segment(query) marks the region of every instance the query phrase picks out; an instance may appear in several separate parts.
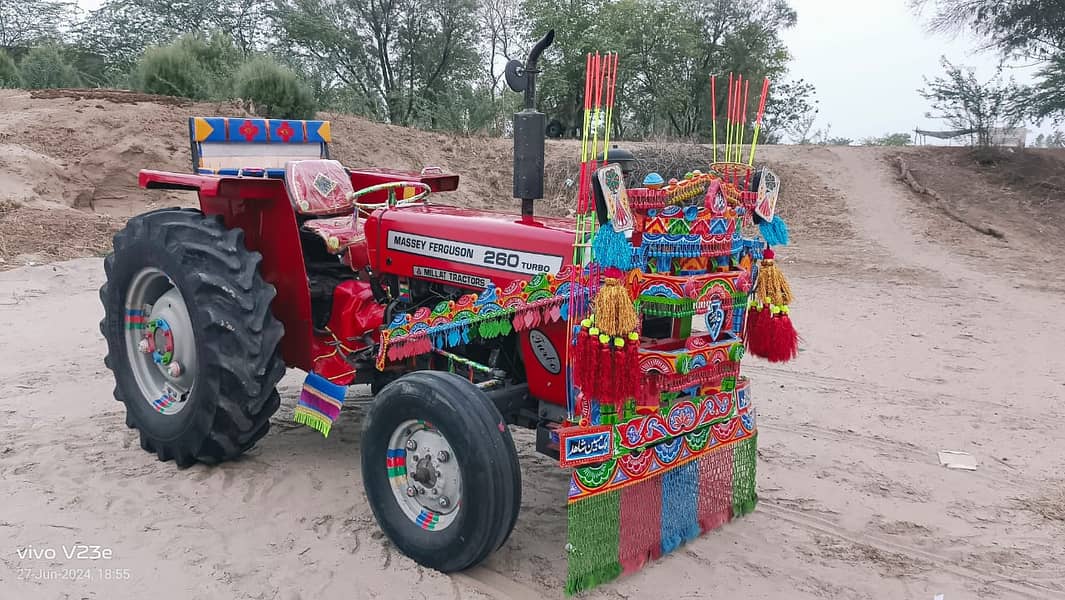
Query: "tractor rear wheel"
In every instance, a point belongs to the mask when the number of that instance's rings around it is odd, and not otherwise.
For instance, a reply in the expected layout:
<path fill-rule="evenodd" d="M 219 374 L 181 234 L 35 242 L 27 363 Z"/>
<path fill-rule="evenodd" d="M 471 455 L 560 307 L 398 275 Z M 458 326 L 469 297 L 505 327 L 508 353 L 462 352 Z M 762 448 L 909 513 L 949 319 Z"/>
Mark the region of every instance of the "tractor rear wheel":
<path fill-rule="evenodd" d="M 447 372 L 421 371 L 402 376 L 379 392 L 364 422 L 361 459 L 364 488 L 371 507 L 382 530 L 401 551 L 421 565 L 445 572 L 459 571 L 478 564 L 503 544 L 514 526 L 521 498 L 521 475 L 511 434 L 494 403 L 484 392 L 461 377 Z"/>
<path fill-rule="evenodd" d="M 116 377 L 115 398 L 126 405 L 126 425 L 139 431 L 143 449 L 183 467 L 199 462 L 211 464 L 235 458 L 252 447 L 268 430 L 270 417 L 280 405 L 275 387 L 286 370 L 278 349 L 284 330 L 269 308 L 276 291 L 259 276 L 260 254 L 246 250 L 242 230 L 225 228 L 220 219 L 186 209 L 164 209 L 133 217 L 113 239 L 114 251 L 105 260 L 106 281 L 99 293 L 106 313 L 100 327 L 109 347 L 105 363 Z"/>

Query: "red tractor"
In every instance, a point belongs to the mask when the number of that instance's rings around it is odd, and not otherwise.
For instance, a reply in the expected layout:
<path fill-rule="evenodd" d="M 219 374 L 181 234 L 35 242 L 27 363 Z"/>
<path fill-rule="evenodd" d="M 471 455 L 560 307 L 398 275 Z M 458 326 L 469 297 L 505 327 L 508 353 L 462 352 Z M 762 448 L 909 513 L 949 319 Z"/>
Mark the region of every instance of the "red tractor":
<path fill-rule="evenodd" d="M 275 388 L 288 367 L 315 373 L 336 386 L 368 382 L 377 397 L 366 418 L 361 445 L 364 487 L 382 529 L 402 551 L 421 564 L 446 572 L 477 564 L 504 543 L 515 523 L 521 495 L 520 470 L 508 424 L 537 429 L 538 449 L 557 458 L 551 430 L 564 419 L 567 400 L 564 320 L 456 345 L 451 352 L 392 363 L 382 371 L 376 361 L 384 327 L 397 317 L 475 292 L 558 272 L 573 261 L 574 223 L 532 215 L 543 188 L 544 115 L 533 109 L 537 58 L 554 38 L 551 33 L 538 43 L 511 86 L 525 92 L 526 108 L 515 116 L 515 197 L 522 199 L 522 214 L 515 216 L 435 203 L 436 194 L 456 190 L 459 177 L 428 168 L 414 174 L 381 169 L 347 169 L 329 157 L 329 122 L 238 118 L 190 118 L 193 173 L 140 171 L 139 182 L 144 188 L 197 191 L 199 209 L 167 208 L 136 216 L 114 237 L 114 251 L 105 259 L 106 281 L 100 293 L 105 312 L 101 327 L 108 344 L 106 363 L 116 378 L 115 398 L 127 405 L 127 426 L 139 430 L 142 448 L 181 467 L 236 459 L 264 436 L 281 401 Z M 392 455 L 406 450 L 405 469 L 393 469 Z"/>

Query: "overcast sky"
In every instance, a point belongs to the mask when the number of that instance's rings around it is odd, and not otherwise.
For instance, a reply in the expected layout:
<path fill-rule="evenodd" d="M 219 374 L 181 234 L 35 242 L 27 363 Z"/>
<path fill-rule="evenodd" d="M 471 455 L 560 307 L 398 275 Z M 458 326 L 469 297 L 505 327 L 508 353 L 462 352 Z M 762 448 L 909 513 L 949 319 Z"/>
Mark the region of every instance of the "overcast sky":
<path fill-rule="evenodd" d="M 995 52 L 976 52 L 979 44 L 967 37 L 954 39 L 925 31 L 926 20 L 909 9 L 909 0 L 789 0 L 798 15 L 798 26 L 784 33 L 783 37 L 794 58 L 791 68 L 791 78 L 804 78 L 816 87 L 821 109 L 816 129 L 831 124 L 831 135 L 859 139 L 891 132 L 912 132 L 915 127 L 926 129 L 950 129 L 945 123 L 924 117 L 930 106 L 916 91 L 924 85 L 923 76 L 934 77 L 942 72 L 938 59 L 945 54 L 952 63 L 973 67 L 982 81 L 994 75 L 998 61 Z M 1020 82 L 1029 82 L 1036 68 L 1010 68 L 1004 73 Z"/>

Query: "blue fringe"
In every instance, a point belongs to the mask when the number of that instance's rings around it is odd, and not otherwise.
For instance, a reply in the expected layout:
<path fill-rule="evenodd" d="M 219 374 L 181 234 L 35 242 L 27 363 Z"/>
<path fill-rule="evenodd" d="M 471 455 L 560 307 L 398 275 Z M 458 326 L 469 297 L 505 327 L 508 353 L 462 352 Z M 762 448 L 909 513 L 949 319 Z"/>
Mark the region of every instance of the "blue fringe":
<path fill-rule="evenodd" d="M 779 215 L 775 215 L 771 221 L 759 223 L 759 228 L 762 236 L 769 246 L 781 246 L 788 245 L 789 241 L 789 233 L 786 223 L 781 219 Z"/>
<path fill-rule="evenodd" d="M 698 537 L 701 532 L 698 522 L 697 512 L 699 489 L 697 460 L 666 472 L 662 477 L 661 544 L 662 553 L 666 554 L 675 550 L 684 543 Z"/>
<path fill-rule="evenodd" d="M 605 267 L 614 267 L 625 271 L 632 270 L 633 248 L 623 232 L 616 232 L 611 224 L 608 223 L 600 226 L 592 242 L 592 248 L 594 256 L 596 262 Z"/>

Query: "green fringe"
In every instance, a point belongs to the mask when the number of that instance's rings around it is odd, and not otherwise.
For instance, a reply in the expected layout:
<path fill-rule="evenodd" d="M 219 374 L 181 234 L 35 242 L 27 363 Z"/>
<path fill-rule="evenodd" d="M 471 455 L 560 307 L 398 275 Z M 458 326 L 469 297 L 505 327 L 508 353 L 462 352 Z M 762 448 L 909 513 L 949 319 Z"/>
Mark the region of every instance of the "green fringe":
<path fill-rule="evenodd" d="M 294 413 L 293 418 L 294 422 L 310 427 L 320 432 L 324 437 L 328 437 L 332 423 L 313 413 L 304 412 L 297 408 Z"/>
<path fill-rule="evenodd" d="M 734 448 L 733 479 L 733 500 L 732 509 L 734 518 L 748 514 L 754 510 L 758 500 L 756 488 L 757 446 L 757 432 L 750 438 L 737 443 Z"/>
<path fill-rule="evenodd" d="M 621 575 L 622 570 L 619 560 L 620 528 L 620 491 L 613 491 L 568 504 L 568 571 L 565 593 L 569 596 L 615 579 Z"/>

